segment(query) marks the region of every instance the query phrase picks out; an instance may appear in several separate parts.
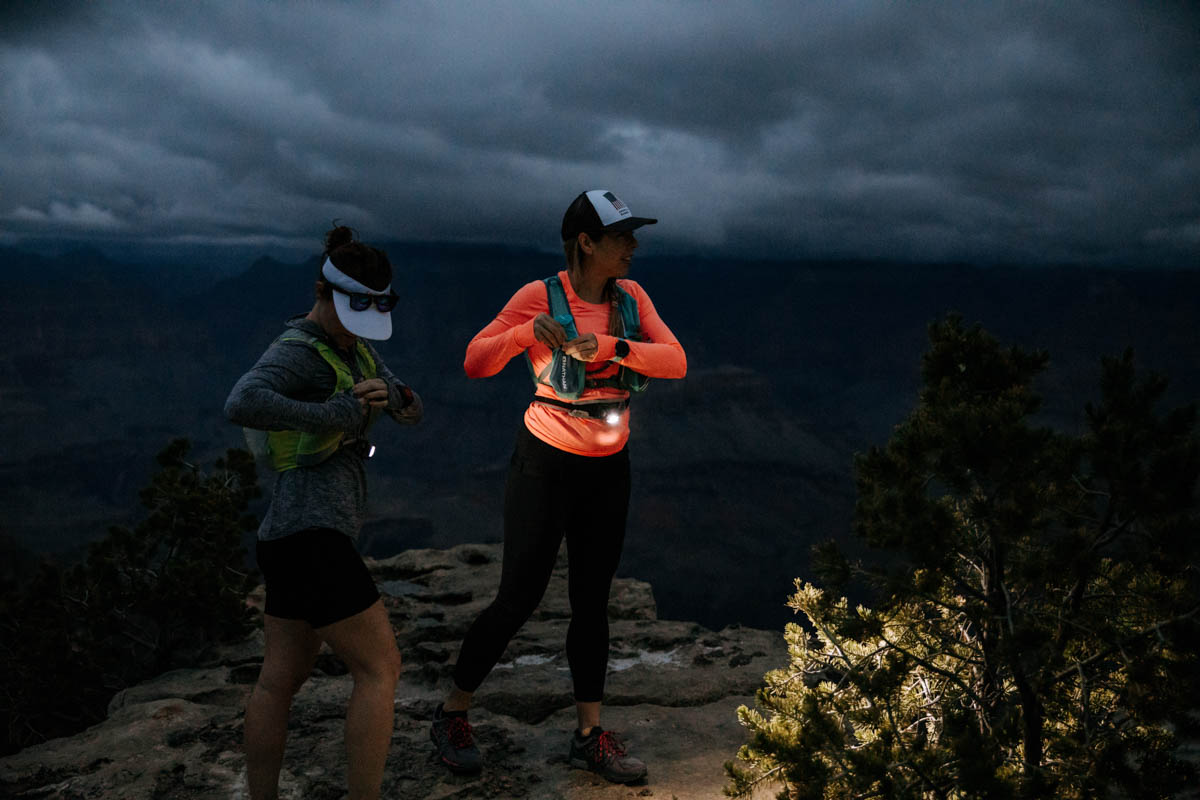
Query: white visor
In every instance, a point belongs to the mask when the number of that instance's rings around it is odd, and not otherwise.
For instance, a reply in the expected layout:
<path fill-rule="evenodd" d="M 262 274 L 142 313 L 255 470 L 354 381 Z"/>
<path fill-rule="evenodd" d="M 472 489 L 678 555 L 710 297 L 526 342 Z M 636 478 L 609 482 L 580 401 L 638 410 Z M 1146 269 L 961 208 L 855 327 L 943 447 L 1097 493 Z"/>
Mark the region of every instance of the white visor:
<path fill-rule="evenodd" d="M 373 302 L 365 311 L 356 311 L 351 308 L 349 293 L 383 296 L 391 294 L 391 284 L 382 291 L 373 290 L 342 272 L 327 258 L 322 268 L 322 277 L 334 287 L 332 294 L 333 304 L 339 320 L 346 330 L 355 335 L 369 340 L 388 340 L 392 334 L 392 324 L 390 312 L 381 312 Z"/>

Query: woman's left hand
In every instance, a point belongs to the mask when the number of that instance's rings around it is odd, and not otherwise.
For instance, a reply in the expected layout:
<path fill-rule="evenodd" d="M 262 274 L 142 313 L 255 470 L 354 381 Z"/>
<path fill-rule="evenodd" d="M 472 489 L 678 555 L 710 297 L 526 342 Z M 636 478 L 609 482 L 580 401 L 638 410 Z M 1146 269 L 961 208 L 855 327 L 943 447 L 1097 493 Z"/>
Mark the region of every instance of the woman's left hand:
<path fill-rule="evenodd" d="M 361 381 L 353 386 L 353 394 L 358 398 L 364 409 L 371 407 L 377 407 L 382 408 L 387 406 L 389 397 L 387 384 L 381 378 L 374 378 Z"/>
<path fill-rule="evenodd" d="M 562 348 L 564 353 L 578 360 L 588 362 L 593 361 L 598 353 L 598 342 L 595 333 L 586 333 L 563 344 Z"/>

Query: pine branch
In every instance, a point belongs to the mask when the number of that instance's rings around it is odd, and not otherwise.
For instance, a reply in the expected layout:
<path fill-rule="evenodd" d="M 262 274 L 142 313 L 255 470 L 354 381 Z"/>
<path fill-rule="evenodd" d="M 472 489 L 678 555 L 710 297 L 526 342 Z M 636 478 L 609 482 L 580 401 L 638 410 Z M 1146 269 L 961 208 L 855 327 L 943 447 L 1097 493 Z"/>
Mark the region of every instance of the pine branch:
<path fill-rule="evenodd" d="M 745 780 L 739 781 L 740 787 L 734 797 L 749 797 L 758 786 L 769 780 L 776 780 L 774 776 L 785 769 L 783 765 L 778 765 L 767 771 L 758 774 L 747 783 Z"/>
<path fill-rule="evenodd" d="M 1110 493 L 1099 490 L 1088 488 L 1082 481 L 1078 475 L 1072 475 L 1072 480 L 1084 494 L 1090 495 L 1102 498 L 1106 500 L 1110 500 Z"/>
<path fill-rule="evenodd" d="M 881 634 L 880 638 L 894 649 L 910 658 L 915 662 L 928 670 L 945 678 L 961 690 L 977 704 L 979 708 L 985 708 L 986 705 L 973 689 L 967 685 L 955 674 L 939 667 L 914 653 L 887 639 L 886 634 Z"/>
<path fill-rule="evenodd" d="M 922 786 L 927 787 L 940 800 L 947 800 L 950 796 L 946 788 L 923 770 L 916 762 L 912 760 L 902 762 L 898 762 L 888 767 L 906 767 L 913 771 L 919 778 Z"/>
<path fill-rule="evenodd" d="M 1044 687 L 1047 688 L 1063 680 L 1072 674 L 1118 652 L 1124 652 L 1125 647 L 1150 634 L 1154 634 L 1162 641 L 1166 641 L 1161 631 L 1167 627 L 1190 619 L 1200 613 L 1200 605 L 1185 613 L 1169 619 L 1159 621 L 1119 642 L 1114 643 L 1086 659 L 1075 663 L 1051 677 Z"/>

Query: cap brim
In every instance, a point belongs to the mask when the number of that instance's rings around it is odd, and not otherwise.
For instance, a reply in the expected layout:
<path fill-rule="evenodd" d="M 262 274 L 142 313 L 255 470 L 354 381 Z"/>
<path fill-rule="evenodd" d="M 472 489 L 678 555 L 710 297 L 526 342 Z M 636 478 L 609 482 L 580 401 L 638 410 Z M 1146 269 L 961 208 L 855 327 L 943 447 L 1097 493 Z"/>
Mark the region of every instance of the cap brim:
<path fill-rule="evenodd" d="M 348 295 L 337 291 L 332 292 L 334 307 L 340 322 L 349 332 L 359 337 L 372 340 L 388 340 L 392 334 L 392 324 L 390 312 L 380 312 L 373 304 L 364 311 L 355 311 L 350 308 L 350 299 Z"/>
<path fill-rule="evenodd" d="M 654 218 L 628 217 L 606 226 L 603 230 L 607 232 L 619 232 L 630 231 L 641 227 L 645 225 L 655 224 L 659 221 Z"/>

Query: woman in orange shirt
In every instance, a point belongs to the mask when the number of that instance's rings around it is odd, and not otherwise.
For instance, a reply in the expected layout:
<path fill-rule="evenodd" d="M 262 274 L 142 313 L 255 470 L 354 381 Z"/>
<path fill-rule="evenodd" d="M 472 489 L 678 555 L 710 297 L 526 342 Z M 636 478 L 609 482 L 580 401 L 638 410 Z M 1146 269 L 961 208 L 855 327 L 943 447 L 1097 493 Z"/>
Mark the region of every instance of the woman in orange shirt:
<path fill-rule="evenodd" d="M 640 285 L 626 278 L 637 242 L 633 230 L 658 220 L 636 217 L 611 191 L 597 190 L 580 193 L 564 214 L 561 231 L 568 268 L 547 279 L 527 283 L 468 345 L 464 368 L 471 378 L 496 375 L 514 356 L 527 355 L 534 374 L 541 377 L 518 434 L 506 486 L 503 564 L 498 596 L 477 618 L 463 641 L 453 676 L 454 686 L 437 712 L 430 732 L 443 764 L 456 773 L 478 773 L 482 761 L 466 718 L 472 696 L 542 598 L 565 535 L 569 558 L 569 591 L 572 613 L 566 645 L 580 725 L 570 744 L 570 763 L 592 770 L 615 782 L 634 782 L 646 776 L 646 764 L 627 754 L 621 741 L 598 724 L 608 656 L 608 597 L 623 545 L 630 488 L 628 451 L 630 388 L 646 378 L 682 378 L 686 372 L 686 354 Z M 556 372 L 566 372 L 582 363 L 586 384 L 577 396 L 561 395 L 545 380 L 557 350 Z M 573 319 L 566 319 L 559 308 L 552 316 L 550 299 L 559 290 Z"/>

